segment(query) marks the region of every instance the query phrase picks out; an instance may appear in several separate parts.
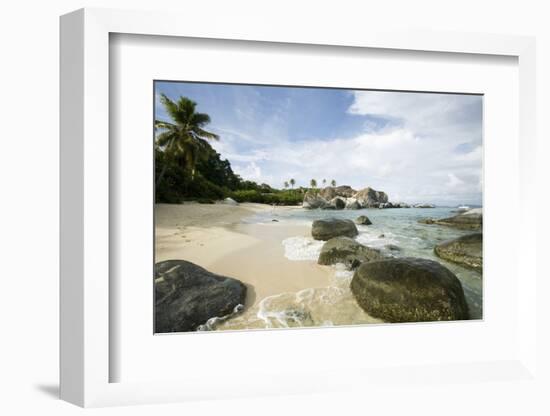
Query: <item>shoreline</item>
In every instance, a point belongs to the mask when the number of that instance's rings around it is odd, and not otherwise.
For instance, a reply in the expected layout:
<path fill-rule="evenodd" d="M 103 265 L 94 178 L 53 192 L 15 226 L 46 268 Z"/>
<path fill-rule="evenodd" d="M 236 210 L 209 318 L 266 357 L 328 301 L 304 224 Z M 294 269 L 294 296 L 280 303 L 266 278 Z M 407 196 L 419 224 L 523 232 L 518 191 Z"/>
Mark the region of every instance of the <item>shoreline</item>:
<path fill-rule="evenodd" d="M 329 287 L 333 273 L 330 267 L 317 265 L 313 262 L 299 262 L 290 260 L 285 257 L 282 241 L 291 236 L 310 236 L 310 228 L 300 225 L 290 225 L 283 223 L 263 224 L 243 223 L 244 219 L 259 213 L 271 212 L 275 214 L 283 210 L 296 209 L 296 206 L 273 206 L 264 204 L 246 203 L 236 205 L 188 203 L 184 204 L 157 204 L 155 211 L 155 262 L 173 259 L 180 259 L 192 262 L 214 273 L 238 279 L 248 287 L 245 309 L 258 306 L 259 302 L 270 296 L 313 288 Z"/>
<path fill-rule="evenodd" d="M 277 206 L 255 203 L 242 203 L 238 205 L 186 203 L 181 205 L 157 204 L 155 211 L 156 224 L 155 235 L 155 262 L 166 260 L 186 260 L 204 268 L 210 272 L 237 279 L 248 287 L 243 311 L 226 319 L 214 319 L 208 329 L 225 330 L 320 326 L 380 323 L 359 307 L 350 290 L 351 274 L 332 266 L 317 265 L 319 247 L 311 237 L 311 225 L 298 213 L 298 222 L 293 212 L 302 208 L 293 206 Z M 415 218 L 410 224 L 407 216 L 390 214 L 388 209 L 368 209 L 356 211 L 366 213 L 375 223 L 367 227 L 359 226 L 358 240 L 361 244 L 388 251 L 387 246 L 398 244 L 401 255 L 431 259 L 442 263 L 462 281 L 476 316 L 481 316 L 481 281 L 478 274 L 438 258 L 424 247 L 426 239 L 437 241 L 466 233 L 450 228 L 418 224 Z M 328 215 L 334 215 L 333 211 L 306 210 L 308 222 L 324 212 Z M 397 210 L 404 214 L 413 210 Z M 345 215 L 355 211 L 344 210 Z"/>

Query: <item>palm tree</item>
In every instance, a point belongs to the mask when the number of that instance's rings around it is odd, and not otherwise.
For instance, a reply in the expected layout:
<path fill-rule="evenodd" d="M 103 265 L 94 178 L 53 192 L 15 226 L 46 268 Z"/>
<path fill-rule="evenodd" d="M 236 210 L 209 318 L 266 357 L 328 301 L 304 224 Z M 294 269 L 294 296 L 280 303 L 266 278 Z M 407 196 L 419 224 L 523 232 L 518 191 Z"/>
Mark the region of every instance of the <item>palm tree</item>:
<path fill-rule="evenodd" d="M 289 186 L 289 184 L 286 180 L 284 183 L 284 187 L 286 190 Z"/>
<path fill-rule="evenodd" d="M 316 188 L 317 184 L 316 180 L 315 179 L 311 179 L 310 184 L 312 188 Z"/>
<path fill-rule="evenodd" d="M 294 188 L 295 183 L 296 183 L 294 179 L 292 177 L 289 182 L 292 188 Z"/>
<path fill-rule="evenodd" d="M 185 162 L 186 166 L 191 172 L 191 178 L 194 178 L 197 161 L 206 154 L 209 147 L 207 140 L 218 140 L 219 136 L 202 128 L 211 122 L 208 114 L 196 112 L 196 102 L 182 96 L 175 102 L 171 100 L 163 93 L 161 96 L 161 102 L 172 120 L 172 122 L 168 122 L 159 120 L 155 120 L 155 129 L 161 130 L 156 139 L 156 144 L 159 149 L 163 150 L 166 156 L 172 158 L 177 158 Z M 166 170 L 167 164 L 165 163 L 156 183 L 157 188 Z"/>
<path fill-rule="evenodd" d="M 336 185 L 336 181 L 334 179 L 331 181 L 331 184 L 334 188 Z"/>
<path fill-rule="evenodd" d="M 323 187 L 325 186 L 327 181 L 325 180 L 327 179 L 323 179 L 322 181 Z"/>

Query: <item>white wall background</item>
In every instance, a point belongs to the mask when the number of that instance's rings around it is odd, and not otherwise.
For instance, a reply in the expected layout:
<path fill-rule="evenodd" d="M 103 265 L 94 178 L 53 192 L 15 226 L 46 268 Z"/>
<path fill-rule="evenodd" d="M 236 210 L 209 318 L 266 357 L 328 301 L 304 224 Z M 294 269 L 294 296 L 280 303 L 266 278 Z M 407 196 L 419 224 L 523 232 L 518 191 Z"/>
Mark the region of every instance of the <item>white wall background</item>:
<path fill-rule="evenodd" d="M 3 283 L 0 290 L 1 339 L 0 344 L 0 413 L 8 415 L 27 414 L 76 414 L 83 410 L 57 400 L 58 364 L 58 63 L 58 16 L 81 7 L 103 7 L 178 10 L 187 13 L 190 19 L 204 19 L 207 26 L 209 14 L 220 13 L 229 18 L 237 12 L 252 16 L 263 14 L 281 22 L 282 31 L 287 24 L 301 23 L 306 31 L 309 20 L 326 21 L 327 31 L 337 31 L 341 25 L 371 26 L 376 25 L 428 28 L 447 30 L 536 35 L 538 44 L 538 91 L 539 171 L 538 176 L 539 202 L 533 209 L 539 212 L 539 249 L 540 267 L 548 244 L 542 238 L 550 232 L 547 218 L 549 171 L 548 164 L 550 131 L 546 119 L 550 114 L 550 29 L 545 1 L 525 0 L 470 0 L 452 1 L 408 0 L 268 1 L 114 0 L 70 1 L 66 0 L 21 0 L 4 2 L 0 9 L 0 86 L 1 151 L 0 158 L 2 200 L 0 204 L 0 278 Z M 420 387 L 401 392 L 389 387 L 374 397 L 366 390 L 363 397 L 352 397 L 343 393 L 333 395 L 242 400 L 93 410 L 100 415 L 149 414 L 156 411 L 165 414 L 262 414 L 347 414 L 461 414 L 549 414 L 549 405 L 544 392 L 526 385 L 488 384 L 481 386 L 464 385 Z M 549 375 L 549 307 L 548 303 L 539 305 L 542 349 L 539 359 Z M 538 288 L 539 293 L 549 293 L 550 285 L 545 281 Z"/>

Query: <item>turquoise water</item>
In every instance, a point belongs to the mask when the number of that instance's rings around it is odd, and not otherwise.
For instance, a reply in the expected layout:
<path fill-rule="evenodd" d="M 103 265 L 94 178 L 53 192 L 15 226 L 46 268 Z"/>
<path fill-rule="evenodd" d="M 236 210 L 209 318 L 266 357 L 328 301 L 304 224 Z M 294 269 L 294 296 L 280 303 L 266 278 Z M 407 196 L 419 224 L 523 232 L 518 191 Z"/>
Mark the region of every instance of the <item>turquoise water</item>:
<path fill-rule="evenodd" d="M 435 245 L 441 242 L 467 234 L 472 232 L 436 225 L 421 224 L 417 221 L 423 218 L 443 218 L 455 215 L 454 208 L 447 208 L 373 209 L 329 211 L 325 210 L 307 210 L 300 208 L 285 210 L 276 210 L 260 213 L 245 220 L 250 223 L 273 223 L 274 218 L 281 223 L 293 223 L 309 225 L 316 219 L 329 218 L 354 219 L 361 215 L 367 215 L 373 224 L 368 226 L 358 226 L 359 234 L 356 238 L 359 242 L 368 246 L 378 248 L 396 257 L 417 257 L 430 259 L 440 262 L 452 271 L 462 283 L 472 318 L 477 319 L 482 319 L 482 277 L 480 273 L 443 260 L 434 255 L 433 249 Z M 287 257 L 292 260 L 315 260 L 319 252 L 323 242 L 316 242 L 310 238 L 296 237 L 287 238 L 283 243 Z M 389 250 L 388 245 L 398 246 L 399 250 Z"/>

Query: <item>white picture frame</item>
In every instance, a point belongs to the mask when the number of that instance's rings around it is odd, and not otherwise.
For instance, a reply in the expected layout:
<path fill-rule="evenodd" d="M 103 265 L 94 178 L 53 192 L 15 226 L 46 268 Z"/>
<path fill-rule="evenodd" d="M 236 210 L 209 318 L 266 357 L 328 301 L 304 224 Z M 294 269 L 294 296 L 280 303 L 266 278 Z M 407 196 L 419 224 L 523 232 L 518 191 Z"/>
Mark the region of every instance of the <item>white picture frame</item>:
<path fill-rule="evenodd" d="M 312 45 L 330 45 L 336 47 L 375 48 L 459 54 L 503 55 L 517 58 L 519 69 L 519 208 L 522 213 L 535 202 L 532 179 L 535 166 L 535 42 L 533 38 L 503 35 L 381 31 L 358 28 L 328 34 L 322 26 L 312 25 L 306 33 L 299 27 L 289 26 L 283 31 L 277 23 L 243 21 L 236 32 L 234 23 L 221 20 L 206 28 L 197 21 L 186 19 L 185 26 L 180 25 L 183 17 L 173 13 L 125 11 L 100 9 L 83 9 L 61 17 L 61 314 L 60 358 L 61 362 L 61 398 L 83 407 L 168 402 L 219 397 L 237 397 L 273 394 L 336 391 L 350 387 L 343 379 L 353 380 L 356 385 L 369 385 L 399 379 L 435 380 L 442 373 L 465 381 L 478 382 L 482 379 L 526 380 L 536 376 L 536 284 L 535 253 L 526 242 L 535 241 L 536 217 L 522 214 L 518 245 L 518 269 L 524 271 L 517 294 L 517 320 L 521 322 L 517 336 L 517 353 L 505 360 L 464 363 L 442 363 L 438 366 L 417 364 L 412 377 L 410 369 L 381 368 L 332 370 L 324 376 L 316 373 L 272 374 L 261 380 L 242 381 L 227 387 L 195 379 L 138 383 L 110 382 L 109 364 L 116 359 L 109 347 L 110 269 L 109 236 L 110 218 L 109 197 L 110 169 L 109 146 L 109 36 L 114 33 Z M 483 377 L 472 376 L 481 372 Z"/>

